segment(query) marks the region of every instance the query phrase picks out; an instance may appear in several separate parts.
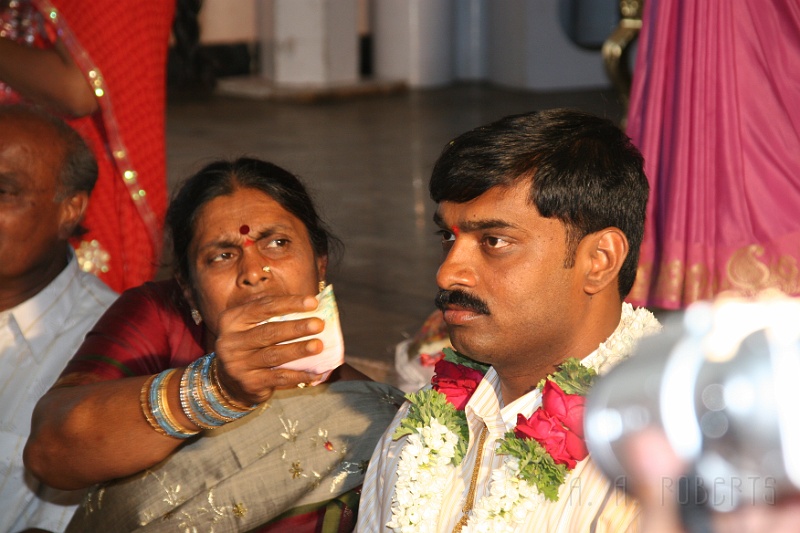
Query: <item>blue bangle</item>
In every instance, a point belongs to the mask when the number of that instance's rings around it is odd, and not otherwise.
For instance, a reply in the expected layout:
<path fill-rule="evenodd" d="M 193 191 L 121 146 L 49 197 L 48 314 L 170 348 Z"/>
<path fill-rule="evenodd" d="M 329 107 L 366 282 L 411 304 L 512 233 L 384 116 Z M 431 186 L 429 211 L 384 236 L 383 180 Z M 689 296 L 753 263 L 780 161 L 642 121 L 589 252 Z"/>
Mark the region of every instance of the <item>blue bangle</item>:
<path fill-rule="evenodd" d="M 227 408 L 221 404 L 211 381 L 209 369 L 210 369 L 212 358 L 216 355 L 213 352 L 204 358 L 201 370 L 202 394 L 211 407 L 220 417 L 230 419 L 229 421 L 235 420 L 246 415 L 250 411 L 234 411 Z"/>
<path fill-rule="evenodd" d="M 168 411 L 169 407 L 167 401 L 165 388 L 166 382 L 176 370 L 174 369 L 168 369 L 158 374 L 152 382 L 150 388 L 149 394 L 151 413 L 156 422 L 164 431 L 169 436 L 180 439 L 185 439 L 193 436 L 200 432 L 185 429 L 179 426 L 174 420 Z"/>
<path fill-rule="evenodd" d="M 227 421 L 219 416 L 212 410 L 207 409 L 202 405 L 201 398 L 201 391 L 197 388 L 199 367 L 203 364 L 203 360 L 209 356 L 205 356 L 193 362 L 187 369 L 190 373 L 188 381 L 190 405 L 196 416 L 204 423 L 210 426 L 217 427 L 224 425 Z"/>

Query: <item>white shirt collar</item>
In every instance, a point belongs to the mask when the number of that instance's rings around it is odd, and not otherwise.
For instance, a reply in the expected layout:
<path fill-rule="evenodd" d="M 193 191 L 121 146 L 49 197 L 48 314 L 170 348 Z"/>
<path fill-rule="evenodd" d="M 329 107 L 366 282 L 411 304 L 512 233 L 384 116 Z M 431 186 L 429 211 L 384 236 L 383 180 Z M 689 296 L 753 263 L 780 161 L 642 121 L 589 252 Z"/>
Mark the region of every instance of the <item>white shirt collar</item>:
<path fill-rule="evenodd" d="M 69 314 L 69 310 L 63 307 L 69 305 L 68 299 L 63 298 L 72 282 L 79 274 L 78 262 L 71 246 L 68 252 L 68 263 L 61 273 L 43 289 L 33 297 L 7 311 L 8 315 L 13 317 L 27 342 L 31 343 L 49 331 L 57 330 L 60 324 L 48 324 L 48 321 L 57 320 L 62 323 Z M 33 349 L 33 355 L 37 362 L 41 362 L 42 352 Z"/>
<path fill-rule="evenodd" d="M 593 351 L 580 361 L 585 366 L 594 368 L 601 374 L 631 354 L 637 343 L 642 337 L 659 331 L 661 326 L 652 314 L 644 308 L 635 309 L 628 303 L 623 303 L 620 322 L 613 333 Z M 541 403 L 541 392 L 536 388 L 505 406 L 500 405 L 501 392 L 499 376 L 491 366 L 465 408 L 471 410 L 484 421 L 497 416 L 498 411 L 507 430 L 516 427 L 518 413 L 529 417 Z"/>

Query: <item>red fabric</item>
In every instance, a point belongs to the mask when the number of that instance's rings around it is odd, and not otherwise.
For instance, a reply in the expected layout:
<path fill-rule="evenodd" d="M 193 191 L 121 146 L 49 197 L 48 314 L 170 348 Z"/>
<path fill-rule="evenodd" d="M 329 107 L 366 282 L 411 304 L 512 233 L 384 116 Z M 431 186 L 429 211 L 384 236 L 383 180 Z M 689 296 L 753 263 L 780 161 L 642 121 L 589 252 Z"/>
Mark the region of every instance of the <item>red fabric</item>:
<path fill-rule="evenodd" d="M 75 372 L 91 374 L 97 380 L 108 380 L 139 375 L 151 375 L 169 368 L 184 367 L 205 353 L 202 341 L 204 327 L 194 324 L 190 316 L 190 310 L 182 295 L 179 285 L 173 280 L 157 282 L 148 282 L 141 286 L 124 292 L 106 312 L 87 335 L 85 340 L 65 369 L 62 376 Z"/>
<path fill-rule="evenodd" d="M 137 171 L 139 184 L 146 192 L 146 202 L 155 215 L 160 231 L 166 206 L 165 121 L 165 84 L 167 49 L 174 9 L 173 1 L 140 2 L 136 0 L 94 0 L 90 2 L 77 2 L 73 0 L 56 0 L 55 4 L 85 51 L 104 76 L 107 90 L 122 141 L 127 149 L 132 166 Z M 91 230 L 83 239 L 97 239 L 111 255 L 110 271 L 102 277 L 114 289 L 120 291 L 151 279 L 157 269 L 157 259 L 161 251 L 161 241 L 152 242 L 148 230 L 107 150 L 106 118 L 96 114 L 92 117 L 72 121 L 74 125 L 91 143 L 100 163 L 100 178 L 93 194 L 85 225 Z"/>
<path fill-rule="evenodd" d="M 98 159 L 99 175 L 84 224 L 90 232 L 81 239 L 87 242 L 95 240 L 110 254 L 108 273 L 97 273 L 110 286 L 119 292 L 152 279 L 156 271 L 161 250 L 161 234 L 166 205 L 165 120 L 165 87 L 167 48 L 175 6 L 173 1 L 140 2 L 135 0 L 94 0 L 87 2 L 72 0 L 33 0 L 36 7 L 45 14 L 51 5 L 60 12 L 56 25 L 63 41 L 66 35 L 74 36 L 76 42 L 67 42 L 67 47 L 89 80 L 89 66 L 99 69 L 103 76 L 105 92 L 102 110 L 90 116 L 67 121 L 86 139 Z M 122 170 L 109 151 L 114 139 L 124 145 L 130 165 L 138 174 L 138 188 L 146 192 L 138 209 L 122 176 Z"/>
<path fill-rule="evenodd" d="M 280 533 L 290 531 L 293 533 L 320 533 L 320 526 L 325 514 L 325 508 L 321 508 L 305 514 L 288 517 L 272 523 L 257 530 L 257 533 Z"/>

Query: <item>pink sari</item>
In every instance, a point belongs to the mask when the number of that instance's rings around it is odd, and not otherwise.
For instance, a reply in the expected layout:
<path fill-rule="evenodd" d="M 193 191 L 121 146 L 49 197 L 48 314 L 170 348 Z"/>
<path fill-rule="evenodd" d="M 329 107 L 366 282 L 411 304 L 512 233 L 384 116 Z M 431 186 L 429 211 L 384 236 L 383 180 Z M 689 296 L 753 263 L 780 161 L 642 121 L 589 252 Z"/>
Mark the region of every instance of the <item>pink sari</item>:
<path fill-rule="evenodd" d="M 800 293 L 798 262 L 800 255 L 800 5 L 794 0 L 767 0 L 705 1 L 647 0 L 634 75 L 628 133 L 642 152 L 652 189 L 637 279 L 629 298 L 632 303 L 670 309 L 681 308 L 698 299 L 707 299 L 724 290 L 752 293 L 772 286 L 792 295 Z"/>

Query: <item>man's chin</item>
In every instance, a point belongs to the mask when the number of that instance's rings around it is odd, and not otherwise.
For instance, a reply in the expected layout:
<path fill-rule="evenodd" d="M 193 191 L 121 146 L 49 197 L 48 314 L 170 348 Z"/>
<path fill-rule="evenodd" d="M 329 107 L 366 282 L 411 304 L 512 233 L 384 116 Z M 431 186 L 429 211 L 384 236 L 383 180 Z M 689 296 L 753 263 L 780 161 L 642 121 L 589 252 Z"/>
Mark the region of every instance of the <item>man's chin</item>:
<path fill-rule="evenodd" d="M 475 349 L 463 335 L 459 335 L 459 332 L 454 332 L 452 328 L 448 328 L 450 335 L 450 340 L 454 350 L 460 354 L 474 361 L 484 364 L 491 364 L 490 358 L 483 355 L 483 351 Z"/>

